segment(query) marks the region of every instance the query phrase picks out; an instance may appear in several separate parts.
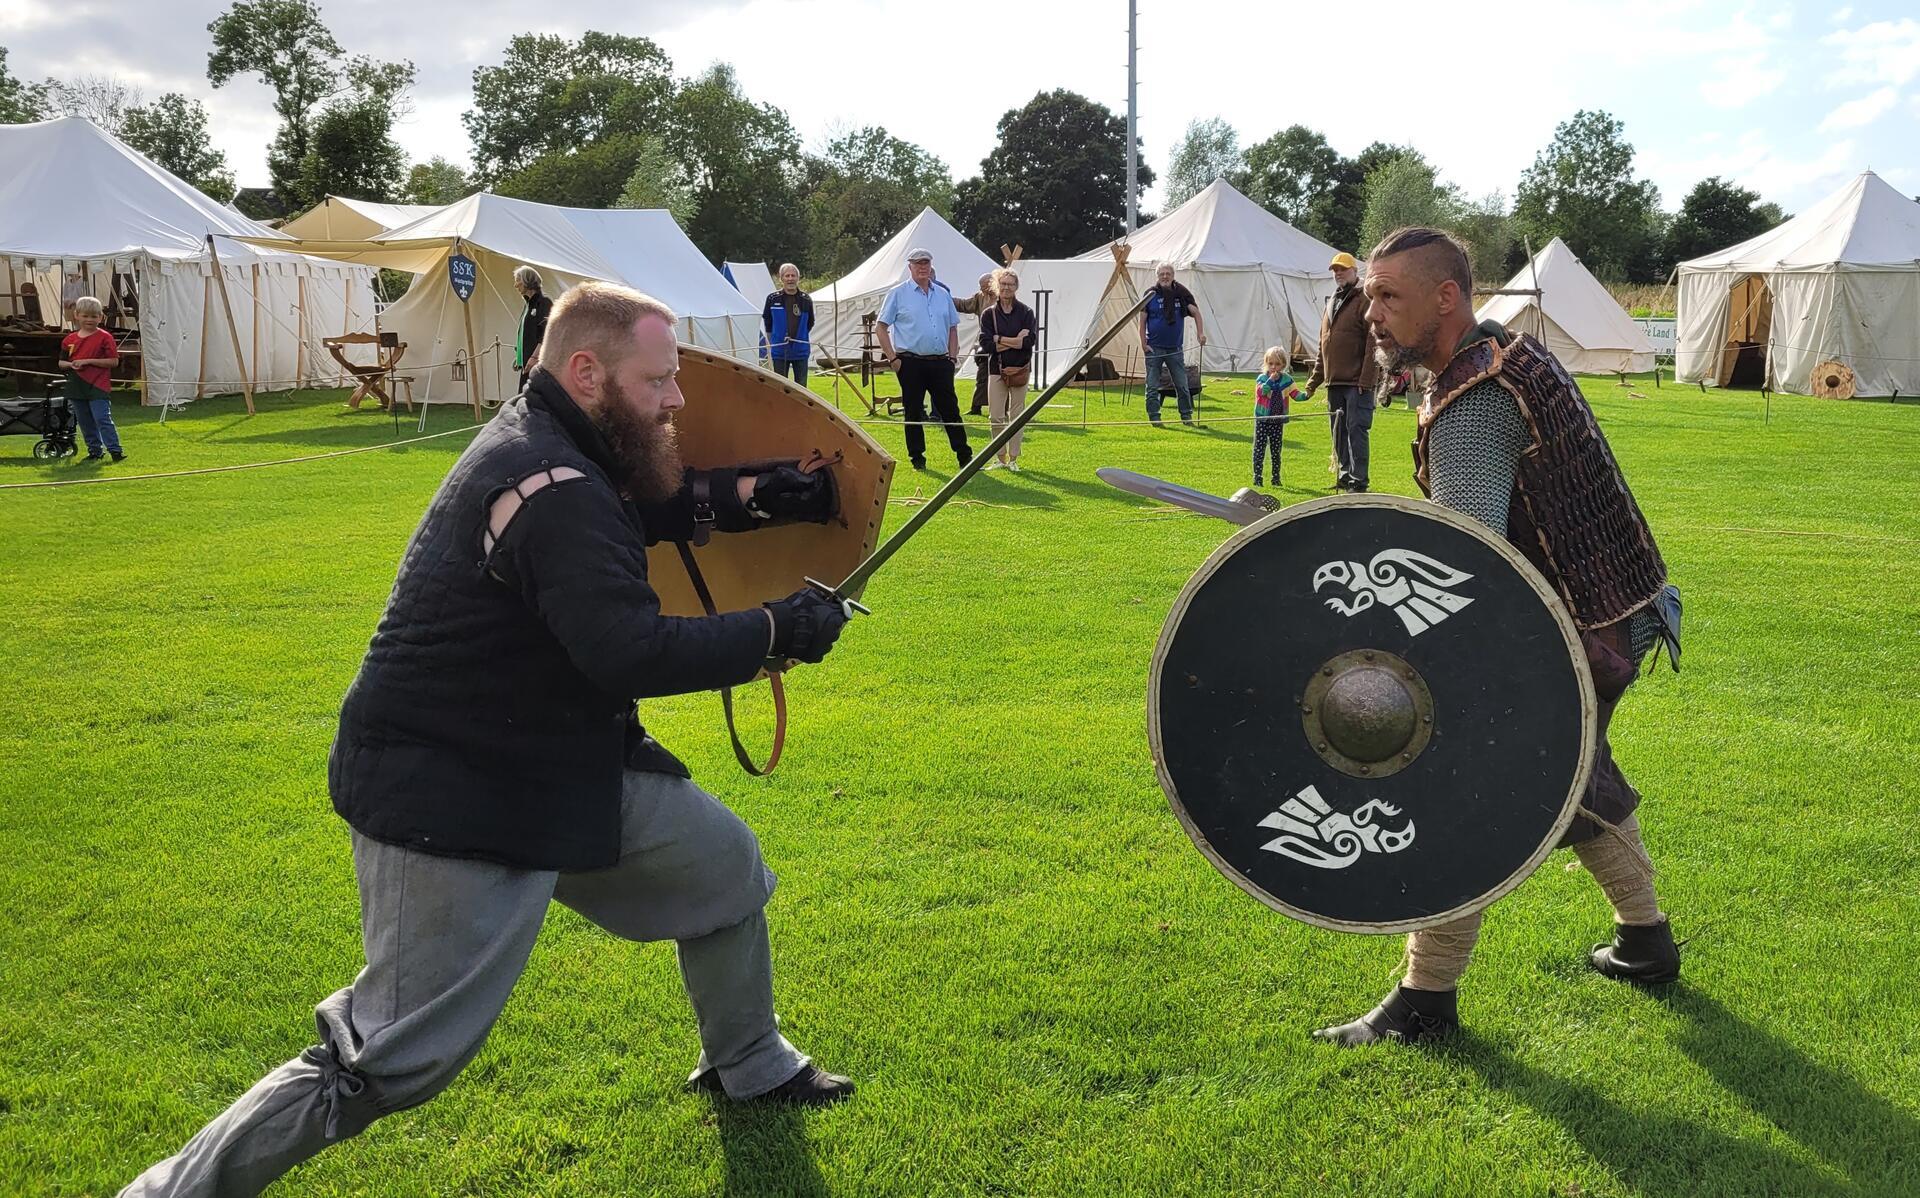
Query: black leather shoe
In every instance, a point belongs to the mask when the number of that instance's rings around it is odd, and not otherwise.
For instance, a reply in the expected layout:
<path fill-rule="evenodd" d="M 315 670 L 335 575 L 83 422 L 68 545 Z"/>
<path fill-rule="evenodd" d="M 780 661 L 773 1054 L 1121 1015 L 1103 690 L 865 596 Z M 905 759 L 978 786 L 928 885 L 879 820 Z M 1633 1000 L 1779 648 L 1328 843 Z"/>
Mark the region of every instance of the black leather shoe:
<path fill-rule="evenodd" d="M 1610 978 L 1643 984 L 1664 984 L 1677 981 L 1680 971 L 1680 954 L 1668 920 L 1653 925 L 1615 925 L 1615 936 L 1610 944 L 1596 945 L 1590 956 L 1590 963 L 1598 971 Z"/>
<path fill-rule="evenodd" d="M 809 1063 L 785 1082 L 771 1090 L 739 1102 L 785 1104 L 809 1106 L 827 1106 L 851 1097 L 857 1087 L 849 1078 L 828 1073 Z M 687 1085 L 690 1090 L 719 1097 L 726 1096 L 716 1069 L 709 1069 L 691 1078 Z"/>
<path fill-rule="evenodd" d="M 1356 1021 L 1313 1031 L 1313 1037 L 1348 1047 L 1389 1040 L 1405 1043 L 1415 1043 L 1437 1039 L 1458 1030 L 1457 991 L 1432 992 L 1397 986 L 1376 1008 Z"/>

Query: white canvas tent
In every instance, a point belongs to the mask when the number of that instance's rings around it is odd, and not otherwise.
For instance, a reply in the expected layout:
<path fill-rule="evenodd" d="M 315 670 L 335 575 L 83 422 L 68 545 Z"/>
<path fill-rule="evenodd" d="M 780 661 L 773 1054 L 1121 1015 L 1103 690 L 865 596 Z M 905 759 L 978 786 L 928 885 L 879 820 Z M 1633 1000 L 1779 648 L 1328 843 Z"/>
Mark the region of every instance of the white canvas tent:
<path fill-rule="evenodd" d="M 1537 336 L 1570 372 L 1591 374 L 1650 371 L 1654 366 L 1654 351 L 1644 332 L 1560 238 L 1555 237 L 1504 286 L 1507 291 L 1537 290 L 1540 295 L 1500 295 L 1489 297 L 1476 314 L 1480 320 L 1495 320 L 1515 332 Z"/>
<path fill-rule="evenodd" d="M 1000 265 L 964 238 L 950 223 L 928 206 L 848 275 L 812 292 L 815 309 L 815 331 L 813 347 L 816 357 L 857 358 L 861 347 L 862 315 L 878 311 L 886 291 L 909 278 L 906 256 L 914 248 L 925 248 L 932 253 L 936 279 L 947 285 L 958 299 L 973 294 L 979 277 Z M 977 336 L 977 320 L 962 314 L 958 335 L 963 357 Z"/>
<path fill-rule="evenodd" d="M 1179 279 L 1195 294 L 1210 342 L 1202 356 L 1202 369 L 1212 372 L 1257 372 L 1266 347 L 1297 342 L 1305 355 L 1317 354 L 1322 304 L 1335 290 L 1329 264 L 1335 250 L 1272 214 L 1219 178 L 1186 202 L 1128 237 L 1132 250 L 1128 265 L 1137 289 L 1152 287 L 1159 264 L 1172 264 Z M 1102 246 L 1078 256 L 1083 261 L 1111 261 L 1109 247 Z M 1190 327 L 1185 340 L 1191 354 L 1194 341 Z"/>
<path fill-rule="evenodd" d="M 665 210 L 564 208 L 480 193 L 367 241 L 300 241 L 302 251 L 333 259 L 410 272 L 422 277 L 383 314 L 382 325 L 407 345 L 399 373 L 413 376 L 415 398 L 424 402 L 496 403 L 518 390 L 513 354 L 524 302 L 512 285 L 512 270 L 523 263 L 541 271 L 545 293 L 555 298 L 584 280 L 606 280 L 630 285 L 666 303 L 679 317 L 679 340 L 751 362 L 756 358 L 760 313 L 706 260 Z M 455 253 L 474 261 L 477 275 L 470 299 L 463 304 L 452 286 L 449 267 Z"/>
<path fill-rule="evenodd" d="M 413 222 L 435 211 L 437 206 L 432 205 L 379 203 L 329 195 L 312 208 L 279 226 L 278 231 L 291 238 L 319 240 L 365 240 Z"/>
<path fill-rule="evenodd" d="M 1063 373 L 1097 336 L 1125 315 L 1139 297 L 1128 272 L 1117 269 L 1111 255 L 1105 263 L 1072 259 L 1021 259 L 1011 266 L 1020 279 L 1019 298 L 1034 308 L 1043 326 L 1040 358 L 1034 363 L 1033 383 L 1042 387 L 1060 379 Z M 1115 376 L 1144 380 L 1144 363 L 1136 318 L 1127 320 L 1121 332 L 1099 354 L 1112 365 Z"/>
<path fill-rule="evenodd" d="M 1858 395 L 1920 394 L 1920 206 L 1869 171 L 1801 214 L 1748 242 L 1679 264 L 1676 372 L 1681 381 L 1723 385 L 1730 380 L 1741 351 L 1764 355 L 1766 376 L 1775 390 L 1809 394 L 1815 366 L 1834 360 L 1853 370 Z"/>
<path fill-rule="evenodd" d="M 117 286 L 136 297 L 145 403 L 170 405 L 207 394 L 343 385 L 342 371 L 319 343 L 320 337 L 371 329 L 374 299 L 371 270 L 303 257 L 274 247 L 294 244 L 202 193 L 82 118 L 0 127 L 0 256 L 6 263 L 5 315 L 19 312 L 20 283 L 34 282 L 46 321 L 59 321 L 62 277 L 70 268 L 86 275 L 89 291 L 105 301 Z"/>
<path fill-rule="evenodd" d="M 758 262 L 744 263 L 736 262 L 725 262 L 722 266 L 722 273 L 758 311 L 770 293 L 778 288 L 766 264 Z"/>

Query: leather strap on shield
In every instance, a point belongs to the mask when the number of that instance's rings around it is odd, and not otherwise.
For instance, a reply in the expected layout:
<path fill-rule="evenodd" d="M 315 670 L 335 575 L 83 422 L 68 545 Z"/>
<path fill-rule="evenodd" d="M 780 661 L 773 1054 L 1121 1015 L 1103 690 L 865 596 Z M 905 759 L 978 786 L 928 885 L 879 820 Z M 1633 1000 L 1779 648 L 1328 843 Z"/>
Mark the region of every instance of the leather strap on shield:
<path fill-rule="evenodd" d="M 745 771 L 754 776 L 769 775 L 776 766 L 782 753 L 787 722 L 787 709 L 781 672 L 769 668 L 768 676 L 774 702 L 776 722 L 772 746 L 764 766 L 756 766 L 738 733 L 730 686 L 721 688 L 721 699 L 732 747 L 737 760 Z M 689 544 L 683 541 L 675 544 L 693 586 L 707 614 L 711 616 L 719 613 Z"/>

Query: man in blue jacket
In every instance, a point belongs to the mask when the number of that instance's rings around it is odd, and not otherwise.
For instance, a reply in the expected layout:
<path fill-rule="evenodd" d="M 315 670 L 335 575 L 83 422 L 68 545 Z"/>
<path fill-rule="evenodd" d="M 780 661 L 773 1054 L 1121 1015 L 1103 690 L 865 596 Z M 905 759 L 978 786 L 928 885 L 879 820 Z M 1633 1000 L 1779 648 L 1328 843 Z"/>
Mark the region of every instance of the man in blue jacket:
<path fill-rule="evenodd" d="M 790 378 L 803 387 L 807 384 L 810 339 L 814 318 L 813 301 L 809 295 L 799 289 L 799 272 L 796 265 L 788 263 L 779 266 L 778 277 L 782 288 L 769 294 L 763 306 L 763 331 L 774 373 Z"/>
<path fill-rule="evenodd" d="M 1193 400 L 1184 362 L 1184 323 L 1189 318 L 1194 322 L 1197 342 L 1203 348 L 1207 343 L 1203 319 L 1192 291 L 1175 280 L 1174 267 L 1163 263 L 1157 269 L 1155 286 L 1149 290 L 1141 315 L 1139 334 L 1144 349 L 1147 375 L 1146 406 L 1149 419 L 1159 425 L 1162 400 L 1160 376 L 1163 368 L 1172 376 L 1181 422 L 1193 426 Z"/>
<path fill-rule="evenodd" d="M 842 605 L 808 591 L 753 609 L 697 618 L 665 617 L 646 577 L 647 544 L 786 521 L 831 519 L 834 499 L 823 477 L 787 468 L 683 471 L 673 435 L 672 414 L 682 406 L 672 311 L 617 284 L 585 283 L 556 301 L 530 385 L 475 437 L 441 485 L 407 548 L 383 618 L 345 700 L 328 771 L 333 805 L 351 826 L 367 964 L 355 980 L 316 1007 L 320 1043 L 270 1073 L 170 1158 L 144 1172 L 122 1195 L 252 1195 L 311 1155 L 443 1090 L 480 1049 L 526 963 L 550 902 L 558 900 L 622 939 L 675 940 L 703 1051 L 689 1084 L 725 1098 L 821 1105 L 849 1095 L 853 1083 L 818 1069 L 777 1031 L 764 906 L 775 885 L 752 833 L 638 725 L 634 700 L 743 684 L 774 659 L 821 660 L 848 618 Z"/>

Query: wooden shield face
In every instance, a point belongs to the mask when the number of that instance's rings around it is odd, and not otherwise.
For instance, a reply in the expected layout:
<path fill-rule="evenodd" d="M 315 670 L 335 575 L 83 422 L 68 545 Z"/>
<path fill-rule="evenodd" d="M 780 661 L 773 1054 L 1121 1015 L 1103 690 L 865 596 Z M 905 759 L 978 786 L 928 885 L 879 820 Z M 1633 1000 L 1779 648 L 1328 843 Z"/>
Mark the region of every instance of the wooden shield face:
<path fill-rule="evenodd" d="M 719 611 L 741 610 L 800 590 L 807 576 L 837 583 L 876 547 L 895 461 L 850 418 L 809 391 L 778 376 L 709 351 L 681 345 L 679 383 L 687 403 L 674 419 L 683 458 L 687 467 L 711 468 L 767 459 L 806 459 L 816 451 L 828 459 L 839 497 L 839 516 L 826 524 L 793 524 L 741 533 L 718 533 L 693 552 Z M 648 550 L 649 579 L 667 615 L 698 616 L 705 613 L 674 544 L 661 542 Z"/>
<path fill-rule="evenodd" d="M 1168 615 L 1152 665 L 1148 699 L 1149 735 L 1161 783 L 1185 830 L 1216 868 L 1257 899 L 1305 923 L 1360 933 L 1406 931 L 1440 924 L 1482 908 L 1523 881 L 1561 838 L 1585 790 L 1595 744 L 1596 702 L 1586 659 L 1573 623 L 1545 580 L 1513 548 L 1476 522 L 1430 503 L 1389 496 L 1355 496 L 1300 504 L 1236 532 L 1191 578 Z"/>

